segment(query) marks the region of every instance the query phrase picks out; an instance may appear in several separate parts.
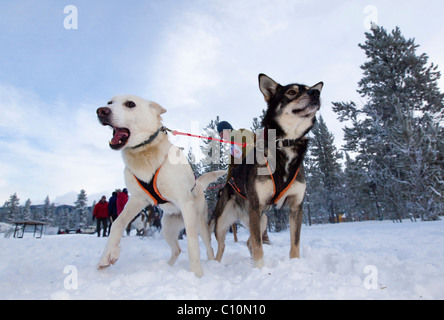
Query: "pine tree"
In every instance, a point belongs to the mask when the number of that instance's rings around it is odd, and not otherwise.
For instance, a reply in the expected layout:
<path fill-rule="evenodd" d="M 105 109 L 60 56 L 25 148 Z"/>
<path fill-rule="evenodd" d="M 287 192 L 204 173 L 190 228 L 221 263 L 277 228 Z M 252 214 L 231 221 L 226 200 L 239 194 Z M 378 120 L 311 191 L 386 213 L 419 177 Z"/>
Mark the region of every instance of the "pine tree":
<path fill-rule="evenodd" d="M 20 212 L 20 200 L 15 192 L 14 194 L 10 196 L 9 200 L 8 200 L 4 203 L 4 207 L 6 210 L 6 220 L 9 221 L 13 221 L 18 219 Z"/>
<path fill-rule="evenodd" d="M 78 222 L 76 229 L 85 229 L 87 225 L 86 221 L 88 212 L 87 205 L 87 196 L 86 191 L 82 189 L 79 194 L 77 199 L 74 204 L 75 208 L 74 212 L 75 212 L 78 218 L 79 219 L 76 219 Z"/>
<path fill-rule="evenodd" d="M 310 227 L 313 222 L 317 224 L 322 223 L 321 213 L 318 209 L 317 203 L 315 203 L 316 199 L 316 192 L 319 188 L 320 185 L 319 176 L 315 174 L 315 163 L 311 156 L 310 151 L 310 144 L 306 155 L 304 159 L 304 168 L 306 184 L 306 190 L 303 205 L 303 211 L 307 222 Z"/>
<path fill-rule="evenodd" d="M 52 213 L 51 207 L 51 203 L 49 197 L 50 196 L 47 196 L 44 201 L 44 205 L 43 206 L 41 220 L 44 222 L 51 222 L 53 218 Z"/>
<path fill-rule="evenodd" d="M 444 208 L 442 197 L 444 189 L 443 172 L 444 163 L 443 152 L 443 128 L 438 123 L 434 123 L 430 116 L 425 115 L 422 120 L 422 124 L 415 130 L 412 125 L 406 117 L 402 118 L 402 121 L 396 134 L 400 135 L 399 139 L 400 143 L 396 143 L 394 147 L 399 153 L 400 166 L 404 171 L 403 178 L 400 182 L 405 186 L 403 191 L 405 196 L 410 200 L 406 202 L 406 208 L 413 220 L 417 214 L 423 220 L 436 220 Z"/>
<path fill-rule="evenodd" d="M 24 221 L 28 221 L 31 220 L 31 213 L 32 215 L 31 208 L 31 200 L 29 199 L 27 199 L 26 203 L 25 201 L 25 206 L 23 212 L 23 217 Z"/>
<path fill-rule="evenodd" d="M 394 220 L 402 221 L 403 218 L 420 215 L 422 219 L 435 219 L 442 208 L 443 181 L 440 167 L 442 168 L 443 148 L 439 149 L 438 142 L 443 137 L 441 125 L 444 95 L 440 93 L 437 82 L 441 75 L 433 63 L 429 65 L 427 54 L 416 55 L 417 46 L 414 39 L 404 39 L 398 27 L 389 34 L 384 28 L 375 26 L 370 33 L 366 33 L 366 42 L 359 45 L 365 52 L 369 60 L 361 66 L 364 76 L 358 84 L 358 92 L 366 103 L 360 108 L 353 102 L 341 102 L 333 103 L 333 110 L 339 114 L 340 121 L 347 121 L 351 125 L 344 128 L 345 149 L 356 154 L 352 167 L 361 168 L 361 188 L 368 191 L 367 197 L 373 200 L 380 216 L 390 214 Z M 428 172 L 438 173 L 437 179 L 433 178 Z"/>
<path fill-rule="evenodd" d="M 257 130 L 262 128 L 262 122 L 264 118 L 266 113 L 266 109 L 264 109 L 263 108 L 262 113 L 259 117 L 255 117 L 253 118 L 253 122 L 251 128 L 250 128 L 253 133 L 257 134 Z"/>
<path fill-rule="evenodd" d="M 201 149 L 204 156 L 200 164 L 201 173 L 211 172 L 218 170 L 227 170 L 229 158 L 229 147 L 225 144 L 212 140 L 203 140 L 203 145 L 201 145 Z M 208 205 L 208 209 L 212 212 L 216 205 L 218 197 L 218 192 L 220 188 L 214 188 L 217 186 L 225 183 L 224 178 L 220 178 L 214 183 L 210 184 L 205 194 Z M 220 120 L 218 115 L 216 119 L 211 121 L 204 129 L 204 135 L 206 136 L 219 138 L 219 135 L 217 131 L 217 126 Z"/>
<path fill-rule="evenodd" d="M 201 167 L 203 173 L 218 170 L 225 170 L 228 168 L 229 154 L 227 145 L 214 140 L 203 140 L 203 145 L 201 145 L 201 149 L 204 157 L 201 161 Z M 215 120 L 211 120 L 211 121 L 204 129 L 204 136 L 211 137 L 219 139 L 219 135 L 217 131 L 217 126 L 221 120 L 218 115 Z"/>
<path fill-rule="evenodd" d="M 312 138 L 309 145 L 309 154 L 306 163 L 307 179 L 309 208 L 309 212 L 317 212 L 317 220 L 325 220 L 326 216 L 330 222 L 339 222 L 339 214 L 345 213 L 343 206 L 339 205 L 343 203 L 342 186 L 342 172 L 339 160 L 342 156 L 337 150 L 334 144 L 334 136 L 328 129 L 324 121 L 322 116 L 319 116 L 316 124 L 311 131 Z"/>
<path fill-rule="evenodd" d="M 350 221 L 357 221 L 379 219 L 383 220 L 384 216 L 380 208 L 378 199 L 374 197 L 373 189 L 367 184 L 362 184 L 362 182 L 366 180 L 366 174 L 354 159 L 351 158 L 348 153 L 345 153 L 344 183 L 343 194 L 345 195 L 343 201 L 347 204 L 346 213 Z"/>
<path fill-rule="evenodd" d="M 187 158 L 189 162 L 195 176 L 197 179 L 202 174 L 201 169 L 201 163 L 197 161 L 192 149 L 193 148 L 190 148 L 187 155 Z"/>
<path fill-rule="evenodd" d="M 50 207 L 49 213 L 50 211 L 49 217 L 49 221 L 48 221 L 50 226 L 54 226 L 55 224 L 56 212 L 56 208 L 55 203 L 52 203 Z"/>
<path fill-rule="evenodd" d="M 68 208 L 63 208 L 60 214 L 60 228 L 64 230 L 67 230 L 71 228 L 71 222 L 70 224 L 71 219 L 71 215 Z"/>

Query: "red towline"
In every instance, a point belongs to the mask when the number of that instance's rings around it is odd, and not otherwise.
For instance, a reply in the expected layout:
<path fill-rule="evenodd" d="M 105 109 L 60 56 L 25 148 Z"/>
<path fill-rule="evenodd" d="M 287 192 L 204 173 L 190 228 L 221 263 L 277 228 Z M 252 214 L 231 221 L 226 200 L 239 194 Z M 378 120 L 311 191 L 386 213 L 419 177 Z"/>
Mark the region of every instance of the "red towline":
<path fill-rule="evenodd" d="M 189 133 L 180 132 L 176 130 L 173 131 L 170 132 L 174 135 L 174 136 L 179 135 L 192 137 L 204 139 L 208 140 L 212 140 L 224 143 L 230 144 L 237 145 L 243 148 L 244 147 L 248 144 L 244 143 L 235 142 L 219 139 L 211 137 L 202 136 L 198 135 L 194 135 Z"/>

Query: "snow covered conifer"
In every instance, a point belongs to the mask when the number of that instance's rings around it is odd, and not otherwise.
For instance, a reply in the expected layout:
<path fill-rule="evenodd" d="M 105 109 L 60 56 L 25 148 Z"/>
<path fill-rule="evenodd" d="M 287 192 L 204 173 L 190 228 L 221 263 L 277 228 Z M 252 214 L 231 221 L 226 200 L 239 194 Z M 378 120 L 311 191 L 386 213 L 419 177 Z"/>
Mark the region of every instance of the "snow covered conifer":
<path fill-rule="evenodd" d="M 254 117 L 253 120 L 251 128 L 250 128 L 253 133 L 257 134 L 258 129 L 262 129 L 262 123 L 266 113 L 266 109 L 264 109 L 263 108 L 262 113 L 259 117 Z"/>
<path fill-rule="evenodd" d="M 42 215 L 41 220 L 45 222 L 49 222 L 53 220 L 53 213 L 52 215 L 53 209 L 51 209 L 51 203 L 48 195 L 45 199 L 42 211 Z"/>
<path fill-rule="evenodd" d="M 204 156 L 201 162 L 201 167 L 203 173 L 209 172 L 217 170 L 226 170 L 229 159 L 228 145 L 212 140 L 202 140 L 204 145 L 201 145 L 201 150 Z M 218 139 L 220 139 L 219 135 L 217 131 L 217 126 L 220 120 L 218 115 L 215 120 L 211 120 L 211 121 L 204 129 L 204 135 L 208 137 L 212 137 Z"/>
<path fill-rule="evenodd" d="M 339 205 L 343 202 L 342 195 L 341 178 L 342 172 L 339 160 L 342 156 L 336 149 L 334 145 L 334 138 L 333 133 L 329 132 L 323 117 L 319 116 L 317 121 L 310 134 L 313 138 L 309 142 L 309 154 L 306 161 L 307 177 L 307 185 L 309 197 L 310 212 L 314 212 L 317 220 L 325 221 L 325 219 L 333 223 L 338 221 L 338 215 L 344 213 L 343 206 Z"/>
<path fill-rule="evenodd" d="M 78 215 L 78 224 L 75 229 L 84 229 L 86 226 L 87 216 L 88 212 L 87 205 L 87 196 L 86 191 L 82 189 L 78 195 L 78 197 L 74 204 L 75 208 L 74 212 Z"/>
<path fill-rule="evenodd" d="M 192 148 L 190 148 L 187 155 L 187 158 L 189 162 L 194 174 L 196 178 L 200 177 L 201 173 L 201 163 L 197 161 L 196 162 L 196 157 L 193 152 Z"/>
<path fill-rule="evenodd" d="M 23 210 L 23 217 L 24 221 L 28 221 L 31 220 L 31 200 L 29 199 L 26 200 L 25 206 Z"/>
<path fill-rule="evenodd" d="M 20 200 L 15 192 L 14 194 L 10 196 L 9 200 L 8 200 L 4 203 L 4 207 L 6 210 L 6 217 L 5 217 L 7 221 L 13 221 L 17 219 L 20 213 L 20 208 L 19 204 Z"/>
<path fill-rule="evenodd" d="M 211 140 L 202 140 L 201 150 L 204 157 L 201 161 L 200 166 L 201 174 L 218 170 L 228 170 L 229 148 L 226 144 Z M 210 184 L 208 189 L 205 192 L 205 196 L 208 204 L 208 208 L 210 211 L 214 210 L 218 199 L 217 194 L 220 188 L 212 188 L 225 182 L 224 178 L 220 178 L 214 183 Z M 220 119 L 218 115 L 216 119 L 211 121 L 204 129 L 204 135 L 210 137 L 220 138 L 217 129 Z"/>
<path fill-rule="evenodd" d="M 442 174 L 442 162 L 444 150 L 435 143 L 429 143 L 443 138 L 442 120 L 444 105 L 444 95 L 440 92 L 437 81 L 440 77 L 440 73 L 434 64 L 428 64 L 428 57 L 425 53 L 417 55 L 418 46 L 413 39 L 405 39 L 398 27 L 389 34 L 383 27 L 374 27 L 371 33 L 366 33 L 366 42 L 359 45 L 366 53 L 368 59 L 361 67 L 364 76 L 358 84 L 358 92 L 366 103 L 360 108 L 353 102 L 335 102 L 333 108 L 339 115 L 340 121 L 348 121 L 349 125 L 344 129 L 345 149 L 356 154 L 355 166 L 363 169 L 362 187 L 372 191 L 370 195 L 377 204 L 381 213 L 387 212 L 391 214 L 393 219 L 401 221 L 403 218 L 419 216 L 424 219 L 434 219 L 442 208 L 442 197 L 444 189 Z M 439 172 L 436 178 L 432 178 L 427 172 Z"/>

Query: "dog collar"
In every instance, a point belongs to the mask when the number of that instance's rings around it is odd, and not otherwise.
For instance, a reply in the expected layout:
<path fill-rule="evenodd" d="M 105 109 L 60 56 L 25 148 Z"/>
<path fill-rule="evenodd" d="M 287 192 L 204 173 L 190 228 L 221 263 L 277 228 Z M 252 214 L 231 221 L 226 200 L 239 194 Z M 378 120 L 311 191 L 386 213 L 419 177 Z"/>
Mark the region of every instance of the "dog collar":
<path fill-rule="evenodd" d="M 297 146 L 300 142 L 301 139 L 277 139 L 276 142 L 276 146 L 277 148 L 292 147 Z"/>
<path fill-rule="evenodd" d="M 302 138 L 297 138 L 299 139 L 277 139 L 275 140 L 276 146 L 279 150 L 280 149 L 287 147 L 292 147 L 297 146 L 300 142 Z M 265 127 L 264 128 L 264 143 L 266 139 L 267 141 L 268 139 L 268 130 L 271 129 L 267 126 Z M 265 147 L 264 145 L 264 149 L 265 151 Z"/>
<path fill-rule="evenodd" d="M 145 141 L 140 144 L 133 147 L 130 148 L 132 149 L 136 149 L 142 147 L 151 143 L 155 140 L 161 131 L 165 131 L 164 127 L 162 127 L 154 133 L 149 139 Z"/>

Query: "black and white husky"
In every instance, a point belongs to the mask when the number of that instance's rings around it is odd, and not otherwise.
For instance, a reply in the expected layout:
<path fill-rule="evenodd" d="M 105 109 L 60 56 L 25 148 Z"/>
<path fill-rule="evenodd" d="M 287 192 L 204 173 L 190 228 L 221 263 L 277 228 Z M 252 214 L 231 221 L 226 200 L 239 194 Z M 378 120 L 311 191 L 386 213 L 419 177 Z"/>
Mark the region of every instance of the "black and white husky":
<path fill-rule="evenodd" d="M 240 219 L 250 229 L 250 237 L 247 243 L 256 267 L 260 268 L 264 266 L 262 242 L 262 234 L 266 227 L 267 219 L 264 213 L 273 203 L 279 208 L 286 204 L 290 209 L 290 227 L 291 237 L 290 258 L 300 258 L 300 235 L 302 220 L 302 203 L 304 198 L 306 186 L 302 163 L 309 140 L 305 137 L 315 123 L 316 119 L 315 115 L 320 108 L 320 94 L 323 87 L 322 81 L 312 87 L 304 85 L 293 84 L 282 86 L 264 74 L 259 74 L 259 87 L 268 105 L 267 111 L 262 123 L 265 136 L 260 150 L 257 143 L 255 149 L 255 162 L 244 161 L 235 172 L 233 177 L 223 189 L 214 212 L 216 238 L 218 242 L 218 248 L 216 260 L 220 261 L 224 252 L 226 232 L 231 224 Z M 273 133 L 273 138 L 268 137 Z M 258 151 L 263 151 L 261 156 Z"/>

